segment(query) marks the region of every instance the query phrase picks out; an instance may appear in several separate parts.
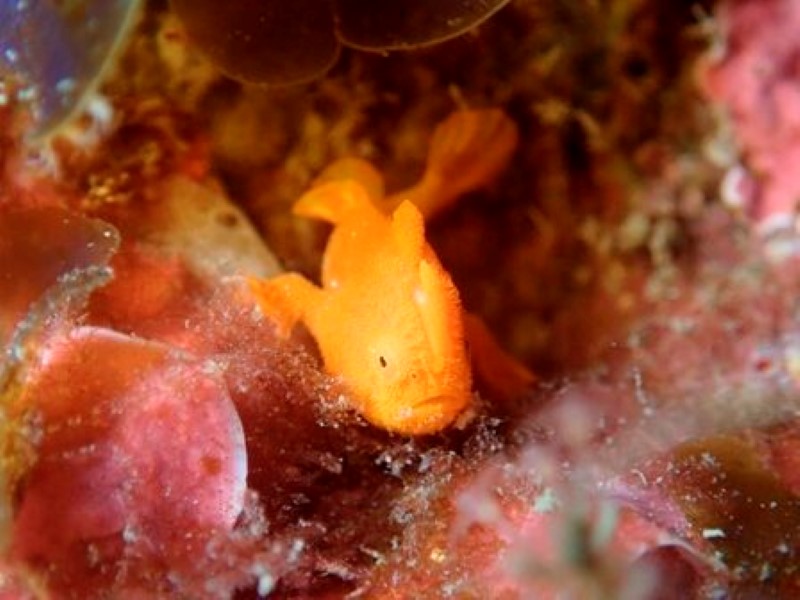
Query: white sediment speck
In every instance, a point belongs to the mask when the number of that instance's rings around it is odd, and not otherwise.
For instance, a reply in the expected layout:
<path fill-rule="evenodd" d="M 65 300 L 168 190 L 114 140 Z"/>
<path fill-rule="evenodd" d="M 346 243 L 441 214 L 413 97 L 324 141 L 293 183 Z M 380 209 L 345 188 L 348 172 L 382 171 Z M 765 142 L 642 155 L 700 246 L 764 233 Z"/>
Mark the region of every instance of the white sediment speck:
<path fill-rule="evenodd" d="M 36 96 L 36 87 L 29 87 L 24 88 L 20 89 L 17 93 L 17 97 L 20 102 L 27 102 L 33 100 Z"/>
<path fill-rule="evenodd" d="M 718 528 L 707 528 L 702 531 L 702 537 L 705 539 L 713 539 L 726 538 L 725 533 L 722 529 Z"/>
<path fill-rule="evenodd" d="M 558 500 L 552 488 L 546 487 L 535 499 L 533 509 L 535 513 L 543 514 L 552 512 L 558 507 Z"/>
<path fill-rule="evenodd" d="M 272 592 L 275 586 L 275 581 L 272 575 L 268 573 L 264 573 L 258 577 L 257 592 L 260 597 L 265 597 Z"/>
<path fill-rule="evenodd" d="M 77 85 L 76 81 L 71 78 L 63 78 L 57 82 L 55 88 L 58 93 L 63 94 L 67 94 L 72 93 L 75 89 Z"/>

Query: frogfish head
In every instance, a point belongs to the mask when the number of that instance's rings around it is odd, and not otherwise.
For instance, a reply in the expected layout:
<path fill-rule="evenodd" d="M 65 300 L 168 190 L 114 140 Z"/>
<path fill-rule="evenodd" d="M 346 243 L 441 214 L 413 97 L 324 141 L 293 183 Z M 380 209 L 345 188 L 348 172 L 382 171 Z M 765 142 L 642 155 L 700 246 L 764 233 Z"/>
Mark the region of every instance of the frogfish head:
<path fill-rule="evenodd" d="M 402 373 L 391 374 L 392 367 L 387 358 L 379 357 L 377 370 L 368 389 L 361 390 L 360 411 L 366 419 L 375 425 L 390 431 L 406 435 L 422 435 L 436 433 L 451 425 L 471 402 L 471 383 L 468 376 L 459 378 L 450 373 L 434 372 L 423 366 L 403 369 Z"/>

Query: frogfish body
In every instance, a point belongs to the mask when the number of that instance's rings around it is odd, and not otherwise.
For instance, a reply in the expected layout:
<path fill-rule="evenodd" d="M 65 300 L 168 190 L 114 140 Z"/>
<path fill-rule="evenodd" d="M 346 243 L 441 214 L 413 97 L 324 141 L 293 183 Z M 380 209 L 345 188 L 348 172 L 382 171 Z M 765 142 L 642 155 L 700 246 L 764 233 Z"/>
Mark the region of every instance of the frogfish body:
<path fill-rule="evenodd" d="M 261 303 L 287 334 L 296 321 L 301 319 L 318 343 L 327 372 L 340 376 L 349 388 L 360 413 L 374 425 L 403 434 L 418 435 L 438 431 L 452 422 L 469 405 L 471 394 L 471 371 L 465 346 L 462 310 L 457 290 L 424 237 L 424 222 L 418 209 L 409 202 L 403 202 L 387 217 L 358 182 L 352 180 L 326 183 L 305 195 L 295 206 L 295 213 L 328 221 L 335 226 L 327 245 L 322 270 L 322 287 L 317 286 L 295 273 L 252 283 Z"/>
<path fill-rule="evenodd" d="M 320 177 L 317 184 L 294 205 L 294 214 L 326 221 L 334 226 L 324 254 L 320 287 L 293 272 L 268 280 L 249 280 L 263 312 L 274 321 L 280 333 L 287 337 L 298 322 L 302 322 L 317 342 L 327 372 L 340 378 L 349 389 L 355 407 L 370 423 L 387 430 L 412 436 L 438 432 L 454 422 L 471 403 L 472 373 L 464 334 L 477 329 L 465 317 L 456 287 L 425 239 L 424 220 L 449 207 L 456 198 L 490 181 L 506 163 L 517 143 L 517 128 L 501 110 L 458 110 L 435 129 L 425 173 L 418 184 L 396 195 L 384 196 L 382 176 L 370 164 L 358 159 L 345 159 L 333 164 Z M 470 336 L 480 345 L 472 353 L 510 382 L 516 391 L 530 384 L 533 376 L 484 335 Z"/>

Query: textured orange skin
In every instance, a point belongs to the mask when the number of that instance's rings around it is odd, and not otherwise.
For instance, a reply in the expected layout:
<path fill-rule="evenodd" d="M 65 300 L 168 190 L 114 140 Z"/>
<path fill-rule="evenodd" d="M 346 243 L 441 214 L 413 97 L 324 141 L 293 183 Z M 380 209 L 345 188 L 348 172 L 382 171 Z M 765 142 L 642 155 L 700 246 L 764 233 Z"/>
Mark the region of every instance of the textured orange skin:
<path fill-rule="evenodd" d="M 435 433 L 450 425 L 471 404 L 472 368 L 466 348 L 464 312 L 456 288 L 425 239 L 423 219 L 447 208 L 457 196 L 488 183 L 504 165 L 517 145 L 517 127 L 499 109 L 457 111 L 435 129 L 426 171 L 419 184 L 401 193 L 385 198 L 382 177 L 368 162 L 347 158 L 331 165 L 319 178 L 318 185 L 301 198 L 294 207 L 295 214 L 326 221 L 335 225 L 324 255 L 321 288 L 293 272 L 267 281 L 249 280 L 263 312 L 273 319 L 281 334 L 288 336 L 296 323 L 301 320 L 317 341 L 327 372 L 341 378 L 350 390 L 356 408 L 371 424 L 396 433 L 415 435 Z M 514 374 L 510 381 L 517 389 L 532 382 L 532 376 L 495 345 L 483 343 L 486 336 L 477 336 L 490 365 L 514 366 L 501 372 Z"/>
<path fill-rule="evenodd" d="M 462 312 L 457 290 L 425 240 L 422 216 L 413 204 L 404 202 L 388 217 L 378 209 L 359 183 L 350 180 L 327 183 L 312 190 L 296 204 L 295 213 L 329 221 L 335 225 L 325 253 L 321 289 L 297 274 L 287 274 L 268 281 L 252 281 L 262 309 L 273 317 L 286 335 L 297 320 L 302 320 L 318 343 L 327 372 L 341 377 L 350 389 L 358 411 L 374 425 L 400 434 L 417 435 L 436 432 L 447 426 L 470 404 L 471 371 L 464 343 Z"/>

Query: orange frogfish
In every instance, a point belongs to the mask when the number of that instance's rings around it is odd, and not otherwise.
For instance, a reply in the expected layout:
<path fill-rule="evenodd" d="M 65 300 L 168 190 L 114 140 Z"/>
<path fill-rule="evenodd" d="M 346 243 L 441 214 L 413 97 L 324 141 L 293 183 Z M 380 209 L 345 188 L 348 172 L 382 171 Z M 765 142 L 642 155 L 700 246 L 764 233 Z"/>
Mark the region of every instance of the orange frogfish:
<path fill-rule="evenodd" d="M 349 389 L 357 410 L 371 423 L 386 430 L 409 435 L 431 434 L 451 425 L 470 405 L 472 396 L 472 370 L 464 334 L 468 326 L 456 287 L 425 238 L 423 214 L 435 214 L 458 196 L 488 182 L 502 167 L 517 144 L 516 126 L 499 110 L 465 110 L 455 112 L 436 129 L 422 182 L 403 193 L 384 198 L 382 176 L 367 162 L 347 158 L 327 168 L 315 186 L 293 206 L 296 215 L 324 220 L 334 225 L 323 259 L 320 287 L 294 272 L 266 280 L 250 279 L 262 310 L 286 337 L 298 322 L 302 322 L 316 340 L 327 372 L 340 378 Z M 533 378 L 522 366 L 507 370 L 526 385 Z"/>

